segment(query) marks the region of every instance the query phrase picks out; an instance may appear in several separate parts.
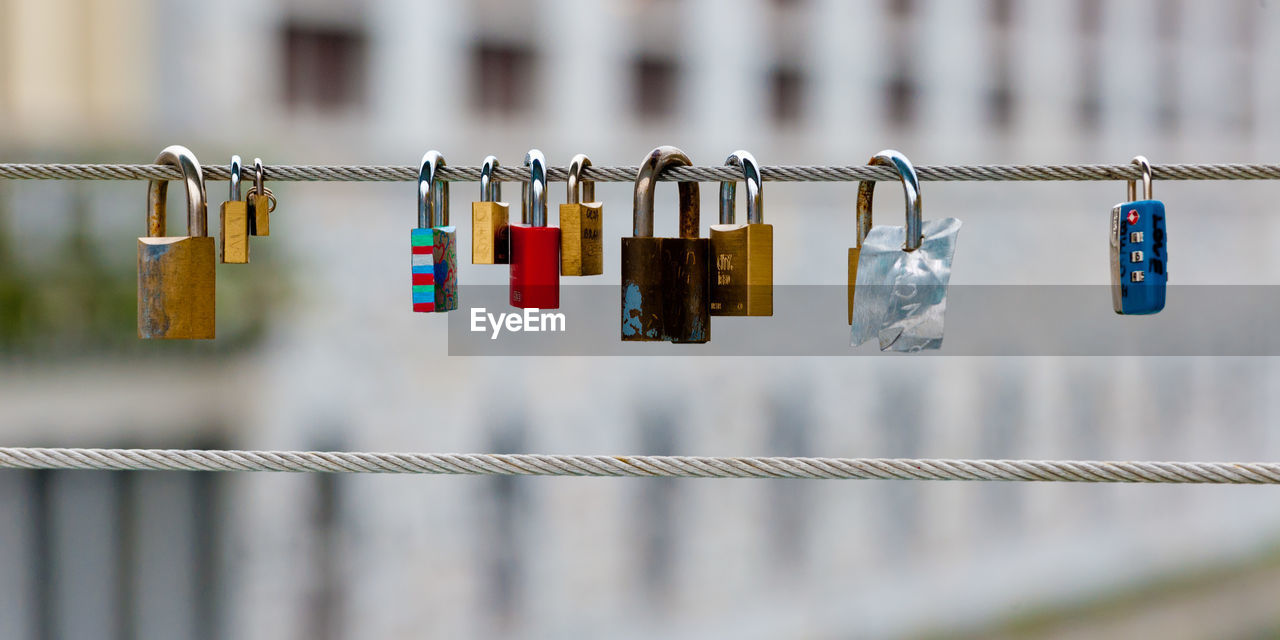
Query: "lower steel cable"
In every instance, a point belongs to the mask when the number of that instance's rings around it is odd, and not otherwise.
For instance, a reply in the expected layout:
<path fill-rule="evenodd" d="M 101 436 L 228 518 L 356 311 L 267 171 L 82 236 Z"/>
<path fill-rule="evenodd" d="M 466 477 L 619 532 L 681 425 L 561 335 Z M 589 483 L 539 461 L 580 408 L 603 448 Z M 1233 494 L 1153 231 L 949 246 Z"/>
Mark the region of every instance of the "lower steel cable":
<path fill-rule="evenodd" d="M 791 457 L 616 456 L 508 454 L 456 454 L 140 449 L 34 448 L 0 447 L 0 469 L 227 471 L 476 475 L 674 478 L 867 479 L 1200 484 L 1280 484 L 1280 463 L 988 460 Z"/>

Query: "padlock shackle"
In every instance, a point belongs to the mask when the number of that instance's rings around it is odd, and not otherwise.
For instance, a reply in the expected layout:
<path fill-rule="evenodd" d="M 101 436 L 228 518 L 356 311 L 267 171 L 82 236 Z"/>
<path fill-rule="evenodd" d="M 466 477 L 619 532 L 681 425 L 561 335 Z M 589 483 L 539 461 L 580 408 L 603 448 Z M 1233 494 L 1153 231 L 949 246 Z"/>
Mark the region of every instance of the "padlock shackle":
<path fill-rule="evenodd" d="M 903 186 L 906 209 L 905 239 L 904 250 L 910 252 L 920 247 L 922 240 L 922 204 L 918 177 L 912 163 L 900 152 L 891 149 L 882 151 L 871 158 L 867 165 L 874 166 L 887 166 L 895 168 Z M 875 180 L 859 181 L 856 220 L 856 247 L 860 248 L 872 226 L 872 206 Z"/>
<path fill-rule="evenodd" d="M 692 162 L 684 152 L 674 146 L 659 146 L 648 154 L 638 170 L 634 188 L 633 201 L 633 237 L 653 237 L 653 219 L 654 197 L 656 178 L 662 171 L 671 166 L 691 166 Z M 680 215 L 680 238 L 698 238 L 700 222 L 700 191 L 698 182 L 682 181 L 678 183 Z"/>
<path fill-rule="evenodd" d="M 1144 200 L 1153 200 L 1153 191 L 1152 168 L 1149 162 L 1145 156 L 1139 155 L 1133 158 L 1131 163 L 1140 167 L 1142 173 L 1141 178 L 1143 184 Z M 1131 179 L 1127 181 L 1127 198 L 1129 202 L 1137 201 L 1137 196 L 1136 181 Z"/>
<path fill-rule="evenodd" d="M 530 180 L 522 185 L 522 223 L 537 227 L 544 227 L 548 226 L 547 209 L 547 188 L 548 188 L 545 157 L 539 149 L 531 149 L 526 155 L 523 165 L 530 168 Z"/>
<path fill-rule="evenodd" d="M 265 186 L 265 171 L 261 158 L 254 157 L 254 186 L 251 188 L 259 195 L 271 193 Z"/>
<path fill-rule="evenodd" d="M 480 180 L 481 202 L 497 202 L 501 200 L 501 183 L 493 178 L 493 173 L 500 165 L 498 157 L 491 155 L 484 157 L 481 167 Z"/>
<path fill-rule="evenodd" d="M 746 187 L 747 223 L 752 224 L 760 224 L 764 222 L 763 215 L 762 183 L 758 165 L 752 154 L 744 150 L 738 150 L 729 155 L 725 162 L 725 166 L 736 166 L 742 170 Z M 720 214 L 719 218 L 720 224 L 735 224 L 736 181 L 721 181 L 720 186 L 720 197 L 719 202 Z"/>
<path fill-rule="evenodd" d="M 229 171 L 229 200 L 234 202 L 241 200 L 241 180 L 242 162 L 240 156 L 232 155 Z"/>
<path fill-rule="evenodd" d="M 188 229 L 188 236 L 203 237 L 208 236 L 207 219 L 206 193 L 201 166 L 193 153 L 188 149 L 180 145 L 172 145 L 164 149 L 156 158 L 155 164 L 163 164 L 174 165 L 180 168 L 186 186 Z M 152 237 L 163 237 L 166 233 L 166 223 L 168 180 L 151 179 L 148 186 L 148 201 L 147 236 Z"/>
<path fill-rule="evenodd" d="M 418 228 L 429 228 L 439 226 L 449 226 L 449 184 L 438 177 L 439 168 L 447 165 L 445 159 L 437 150 L 429 150 L 422 158 L 418 179 Z"/>
<path fill-rule="evenodd" d="M 592 166 L 591 159 L 585 154 L 577 154 L 572 159 L 568 168 L 566 181 L 567 185 L 566 204 L 590 203 L 595 202 L 595 182 L 581 180 L 582 169 Z M 579 185 L 581 185 L 581 200 L 579 196 Z"/>

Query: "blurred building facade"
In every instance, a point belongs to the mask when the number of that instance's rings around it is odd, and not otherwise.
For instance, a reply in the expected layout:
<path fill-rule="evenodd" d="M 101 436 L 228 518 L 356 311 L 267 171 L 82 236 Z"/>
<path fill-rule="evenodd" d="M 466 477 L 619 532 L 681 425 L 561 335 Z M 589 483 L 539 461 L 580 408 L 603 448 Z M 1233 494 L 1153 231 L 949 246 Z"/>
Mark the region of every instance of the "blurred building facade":
<path fill-rule="evenodd" d="M 413 164 L 428 147 L 469 166 L 491 152 L 513 166 L 535 145 L 557 166 L 584 151 L 598 164 L 634 164 L 655 144 L 675 144 L 706 165 L 744 147 L 765 164 L 855 164 L 890 146 L 925 164 L 1121 162 L 1140 152 L 1156 162 L 1265 162 L 1280 138 L 1280 11 L 1254 1 L 890 0 L 655 0 L 423 3 L 406 0 L 188 3 L 0 0 L 0 157 L 5 161 L 145 162 L 168 143 L 189 145 L 206 165 L 259 155 L 269 164 Z M 1223 488 L 921 485 L 917 484 L 4 472 L 0 487 L 0 637 L 341 637 L 638 635 L 861 636 L 979 633 L 1020 615 L 1185 572 L 1264 556 L 1280 536 L 1280 514 L 1260 491 Z M 16 284 L 0 376 L 0 430 L 7 445 L 182 447 L 657 454 L 1188 459 L 1274 459 L 1280 451 L 1270 358 L 448 358 L 444 319 L 407 313 L 403 277 L 403 233 L 414 221 L 408 184 L 281 184 L 273 237 L 254 243 L 254 265 L 220 269 L 220 341 L 210 345 L 153 345 L 132 340 L 133 239 L 143 228 L 142 184 L 35 182 L 0 184 L 0 274 Z M 1106 284 L 1105 219 L 1122 186 L 1120 184 L 926 185 L 926 217 L 957 216 L 967 223 L 954 278 L 964 284 Z M 1266 249 L 1275 232 L 1266 185 L 1156 184 L 1170 204 L 1173 271 L 1180 284 L 1271 283 L 1280 271 Z M 853 229 L 853 185 L 768 185 L 779 284 L 841 284 Z M 599 185 L 609 238 L 627 233 L 630 185 Z M 1243 616 L 1182 622 L 1183 634 L 1211 621 L 1234 635 L 1276 620 Z M 94 257 L 66 274 L 52 270 L 76 236 Z M 454 219 L 465 237 L 472 184 L 453 186 Z M 464 282 L 501 284 L 506 270 L 460 265 Z M 606 243 L 606 281 L 617 281 L 616 244 Z M 81 300 L 115 286 L 93 315 Z M 210 183 L 213 210 L 225 183 Z"/>

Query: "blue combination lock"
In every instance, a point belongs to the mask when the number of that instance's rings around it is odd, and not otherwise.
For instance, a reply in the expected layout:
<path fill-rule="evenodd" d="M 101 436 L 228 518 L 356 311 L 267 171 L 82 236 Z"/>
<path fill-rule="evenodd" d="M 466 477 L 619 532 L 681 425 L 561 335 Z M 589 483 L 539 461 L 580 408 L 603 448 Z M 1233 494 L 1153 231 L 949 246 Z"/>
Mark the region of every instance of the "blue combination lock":
<path fill-rule="evenodd" d="M 1137 200 L 1135 180 L 1128 181 L 1128 201 L 1114 206 L 1111 216 L 1111 276 L 1113 305 L 1116 313 L 1128 315 L 1152 314 L 1161 311 L 1165 305 L 1167 277 L 1167 239 L 1164 203 L 1152 198 L 1152 169 L 1144 156 L 1138 156 L 1132 161 L 1141 167 L 1144 192 L 1144 200 Z"/>

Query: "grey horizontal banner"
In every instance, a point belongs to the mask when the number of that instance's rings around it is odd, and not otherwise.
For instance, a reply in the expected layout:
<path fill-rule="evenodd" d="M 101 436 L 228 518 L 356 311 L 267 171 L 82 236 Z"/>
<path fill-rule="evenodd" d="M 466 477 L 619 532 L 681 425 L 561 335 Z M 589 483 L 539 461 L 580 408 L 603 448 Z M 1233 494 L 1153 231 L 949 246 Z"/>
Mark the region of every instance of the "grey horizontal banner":
<path fill-rule="evenodd" d="M 1092 356 L 1115 355 L 1172 356 L 1280 356 L 1280 286 L 1169 286 L 1166 309 L 1155 315 L 1125 316 L 1114 314 L 1109 286 L 1058 285 L 1044 286 L 980 285 L 950 286 L 947 304 L 944 341 L 941 350 L 906 354 L 881 352 L 874 340 L 859 347 L 851 347 L 845 285 L 789 285 L 773 287 L 774 315 L 762 317 L 712 317 L 710 342 L 703 344 L 673 344 L 662 342 L 625 342 L 621 340 L 621 293 L 619 285 L 565 285 L 560 288 L 560 308 L 534 311 L 510 307 L 507 286 L 474 285 L 459 287 L 460 308 L 448 314 L 448 349 L 451 356 L 908 356 Z"/>

